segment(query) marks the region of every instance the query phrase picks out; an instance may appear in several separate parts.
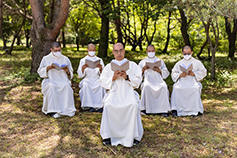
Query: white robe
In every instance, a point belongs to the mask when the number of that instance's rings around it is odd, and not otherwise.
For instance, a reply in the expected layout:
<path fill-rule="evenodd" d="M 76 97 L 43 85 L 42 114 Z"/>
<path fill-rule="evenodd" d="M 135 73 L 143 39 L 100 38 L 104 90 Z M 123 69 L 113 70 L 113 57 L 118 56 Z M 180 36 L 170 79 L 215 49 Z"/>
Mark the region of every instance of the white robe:
<path fill-rule="evenodd" d="M 100 73 L 99 68 L 93 68 L 95 69 L 87 68 L 84 71 L 84 73 L 82 73 L 82 67 L 85 63 L 85 59 L 89 59 L 93 61 L 100 59 L 100 64 L 102 65 L 102 69 L 104 68 L 104 64 L 102 59 L 98 57 L 94 56 L 95 57 L 91 57 L 87 55 L 87 56 L 80 60 L 80 63 L 77 72 L 79 77 L 81 78 L 85 77 L 84 78 L 80 83 L 79 85 L 80 89 L 79 93 L 81 100 L 81 105 L 82 109 L 86 109 L 90 107 L 92 107 L 96 109 L 102 108 L 103 107 L 102 100 L 105 94 L 105 89 L 104 89 L 101 87 L 99 77 L 100 79 Z"/>
<path fill-rule="evenodd" d="M 55 62 L 61 65 L 64 64 L 68 64 L 68 67 L 70 71 L 70 76 L 72 79 L 73 75 L 73 71 L 70 60 L 66 57 L 62 55 L 62 56 L 58 58 L 56 57 L 51 53 L 46 56 L 44 56 L 37 71 L 40 76 L 40 77 L 44 78 L 41 84 L 42 88 L 42 92 L 44 96 L 43 101 L 43 105 L 42 110 L 45 114 L 53 112 L 59 113 L 60 115 L 73 116 L 75 115 L 75 111 L 76 111 L 74 103 L 73 91 L 71 87 L 71 83 L 65 71 L 64 70 L 60 70 L 52 69 L 47 72 L 47 66 L 51 65 L 54 61 Z"/>
<path fill-rule="evenodd" d="M 160 70 L 161 68 L 161 74 L 151 69 L 145 70 L 144 75 L 143 73 L 144 79 L 144 81 L 141 86 L 141 110 L 146 110 L 146 113 L 167 113 L 171 108 L 170 109 L 169 97 L 169 93 L 166 82 L 162 79 L 166 79 L 169 75 L 169 72 L 164 62 L 160 59 L 156 57 L 155 57 L 151 59 L 147 57 L 140 62 L 139 65 L 141 69 L 146 65 L 146 62 L 151 62 L 155 60 L 156 58 L 156 61 L 161 60 L 161 65 Z"/>
<path fill-rule="evenodd" d="M 171 97 L 171 104 L 172 110 L 177 110 L 177 112 L 178 116 L 195 115 L 199 114 L 198 113 L 198 112 L 203 113 L 203 107 L 201 99 L 201 93 L 202 85 L 199 81 L 203 79 L 206 75 L 207 71 L 204 66 L 199 60 L 195 59 L 193 57 L 189 60 L 186 60 L 182 59 L 181 61 L 177 62 L 172 70 L 172 75 L 171 73 L 172 80 L 176 83 L 173 85 L 173 89 Z M 187 75 L 188 76 L 184 77 L 179 78 L 179 77 L 182 72 L 180 69 L 180 65 L 183 64 L 187 67 L 191 62 L 193 65 L 193 69 L 192 71 L 194 72 L 195 76 L 191 76 Z"/>
<path fill-rule="evenodd" d="M 137 64 L 129 60 L 129 68 L 126 72 L 129 76 L 130 81 L 126 81 L 124 78 L 120 77 L 114 81 L 112 80 L 114 73 L 111 69 L 111 64 L 106 65 L 100 77 L 101 86 L 109 90 L 106 94 L 103 101 L 104 107 L 101 123 L 100 133 L 103 139 L 111 138 L 111 145 L 116 146 L 120 144 L 127 147 L 132 147 L 134 139 L 140 141 L 142 137 L 143 133 L 143 129 L 141 119 L 139 108 L 139 95 L 135 92 L 133 88 L 139 87 L 142 78 L 141 75 L 141 71 Z"/>

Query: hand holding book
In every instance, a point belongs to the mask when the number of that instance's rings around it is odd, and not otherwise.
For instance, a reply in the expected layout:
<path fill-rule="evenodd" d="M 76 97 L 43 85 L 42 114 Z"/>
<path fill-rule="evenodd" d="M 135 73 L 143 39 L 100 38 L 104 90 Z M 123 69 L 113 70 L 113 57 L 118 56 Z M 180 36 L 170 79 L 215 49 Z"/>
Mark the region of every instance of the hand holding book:
<path fill-rule="evenodd" d="M 47 70 L 50 70 L 55 68 L 57 70 L 62 70 L 66 68 L 69 69 L 67 68 L 68 64 L 63 64 L 61 65 L 55 62 L 51 64 L 51 65 L 47 67 Z"/>

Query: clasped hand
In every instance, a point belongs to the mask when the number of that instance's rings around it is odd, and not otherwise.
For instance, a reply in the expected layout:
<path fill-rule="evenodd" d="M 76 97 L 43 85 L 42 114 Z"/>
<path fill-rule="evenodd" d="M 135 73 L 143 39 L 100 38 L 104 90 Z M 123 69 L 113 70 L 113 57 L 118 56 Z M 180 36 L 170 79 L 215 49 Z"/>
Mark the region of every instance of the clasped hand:
<path fill-rule="evenodd" d="M 195 75 L 191 69 L 188 73 L 182 72 L 180 75 L 180 77 L 186 77 L 186 75 L 192 76 L 196 76 Z"/>
<path fill-rule="evenodd" d="M 157 72 L 161 74 L 161 72 L 160 68 L 155 66 L 152 70 Z M 150 68 L 149 66 L 145 65 L 142 69 L 142 73 L 143 75 L 144 71 Z"/>
<path fill-rule="evenodd" d="M 55 67 L 51 65 L 47 66 L 47 71 L 52 70 L 50 69 L 55 69 Z M 69 71 L 69 69 L 66 65 L 66 67 L 62 68 L 67 74 Z"/>
<path fill-rule="evenodd" d="M 120 71 L 118 70 L 114 72 L 113 81 L 115 80 L 120 76 L 124 78 L 125 80 L 127 77 L 127 75 L 125 71 L 124 70 Z"/>

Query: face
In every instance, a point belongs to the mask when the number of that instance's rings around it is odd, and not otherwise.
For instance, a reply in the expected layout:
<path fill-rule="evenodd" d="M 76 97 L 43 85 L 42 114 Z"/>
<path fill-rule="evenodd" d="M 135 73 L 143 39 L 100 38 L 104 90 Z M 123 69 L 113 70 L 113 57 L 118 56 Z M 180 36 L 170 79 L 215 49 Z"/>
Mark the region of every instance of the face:
<path fill-rule="evenodd" d="M 55 47 L 53 48 L 51 48 L 51 52 L 56 52 L 60 51 L 61 53 L 61 47 L 56 47 L 58 48 Z"/>
<path fill-rule="evenodd" d="M 118 43 L 114 45 L 113 49 L 113 53 L 116 60 L 120 61 L 124 59 L 125 54 L 125 50 L 122 44 L 120 43 Z"/>
<path fill-rule="evenodd" d="M 192 52 L 190 48 L 186 47 L 188 48 L 184 48 L 182 52 L 183 55 L 192 55 L 193 52 Z"/>
<path fill-rule="evenodd" d="M 92 46 L 89 46 L 87 50 L 88 52 L 91 51 L 96 51 L 96 47 L 94 45 L 90 45 Z"/>
<path fill-rule="evenodd" d="M 149 47 L 147 47 L 146 53 L 148 54 L 150 52 L 155 52 L 155 48 L 151 46 Z"/>

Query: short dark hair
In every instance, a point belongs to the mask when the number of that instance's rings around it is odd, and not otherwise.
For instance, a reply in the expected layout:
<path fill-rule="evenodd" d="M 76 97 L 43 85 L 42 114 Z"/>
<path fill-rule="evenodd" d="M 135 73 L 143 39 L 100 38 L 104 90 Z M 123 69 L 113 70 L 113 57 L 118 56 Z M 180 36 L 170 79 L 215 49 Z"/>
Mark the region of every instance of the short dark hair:
<path fill-rule="evenodd" d="M 182 52 L 185 48 L 186 50 L 186 47 L 190 48 L 191 51 L 193 51 L 191 46 L 190 45 L 186 45 L 182 48 Z"/>
<path fill-rule="evenodd" d="M 51 45 L 52 50 L 54 48 L 56 48 L 61 47 L 61 43 L 59 42 L 53 42 Z"/>
<path fill-rule="evenodd" d="M 155 48 L 154 45 L 148 45 L 146 49 L 146 51 L 148 47 L 152 47 Z"/>

